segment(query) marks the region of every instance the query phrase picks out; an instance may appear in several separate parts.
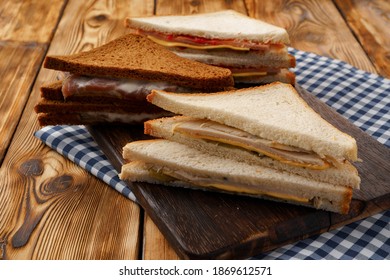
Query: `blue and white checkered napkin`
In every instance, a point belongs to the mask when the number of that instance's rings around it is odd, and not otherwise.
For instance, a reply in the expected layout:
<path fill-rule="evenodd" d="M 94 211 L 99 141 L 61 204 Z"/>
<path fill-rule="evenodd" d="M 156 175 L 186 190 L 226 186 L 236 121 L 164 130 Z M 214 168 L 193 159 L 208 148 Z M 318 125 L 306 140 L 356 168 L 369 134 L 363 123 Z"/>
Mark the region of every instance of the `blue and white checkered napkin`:
<path fill-rule="evenodd" d="M 297 67 L 293 70 L 296 72 L 298 84 L 338 111 L 342 115 L 383 144 L 390 148 L 390 80 L 357 69 L 341 61 L 328 58 L 290 48 L 289 51 L 297 58 Z M 320 235 L 312 237 L 255 257 L 259 259 L 390 259 L 390 211 L 386 211 L 368 218 Z M 116 172 L 86 129 L 82 126 L 48 126 L 38 131 L 34 134 L 46 144 L 93 174 L 130 199 L 135 201 L 135 196 L 124 182 L 120 181 Z"/>

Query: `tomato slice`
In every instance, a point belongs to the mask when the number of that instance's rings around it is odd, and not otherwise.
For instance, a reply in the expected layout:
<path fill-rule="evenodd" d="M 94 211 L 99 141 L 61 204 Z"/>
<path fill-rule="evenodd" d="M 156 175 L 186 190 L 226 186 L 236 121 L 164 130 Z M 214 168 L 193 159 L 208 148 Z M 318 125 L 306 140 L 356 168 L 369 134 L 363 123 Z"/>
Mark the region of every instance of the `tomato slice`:
<path fill-rule="evenodd" d="M 202 37 L 187 35 L 180 35 L 168 34 L 160 32 L 139 30 L 136 30 L 136 33 L 139 34 L 152 36 L 164 41 L 182 43 L 190 45 L 201 46 L 216 46 L 220 45 L 229 46 L 240 48 L 243 48 L 255 50 L 268 50 L 271 45 L 276 48 L 282 48 L 285 46 L 282 44 L 267 44 L 249 41 L 247 40 L 225 39 L 210 39 Z"/>

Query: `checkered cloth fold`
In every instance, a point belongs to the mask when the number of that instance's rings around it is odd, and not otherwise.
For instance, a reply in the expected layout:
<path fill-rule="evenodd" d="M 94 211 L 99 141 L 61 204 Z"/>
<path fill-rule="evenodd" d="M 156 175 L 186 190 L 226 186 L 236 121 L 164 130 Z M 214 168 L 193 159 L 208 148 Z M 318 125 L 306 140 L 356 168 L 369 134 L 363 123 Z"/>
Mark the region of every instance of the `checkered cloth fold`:
<path fill-rule="evenodd" d="M 297 66 L 294 70 L 299 85 L 336 110 L 354 124 L 386 146 L 390 148 L 390 80 L 358 69 L 344 62 L 289 48 L 289 52 L 297 58 Z M 267 253 L 256 256 L 255 259 L 390 259 L 390 210 L 389 210 L 329 232 L 288 245 Z M 114 169 L 86 129 L 82 126 L 49 126 L 43 128 L 35 133 L 36 136 L 53 149 L 87 170 L 130 199 L 136 201 L 135 197 L 128 186 L 118 178 L 118 174 Z"/>

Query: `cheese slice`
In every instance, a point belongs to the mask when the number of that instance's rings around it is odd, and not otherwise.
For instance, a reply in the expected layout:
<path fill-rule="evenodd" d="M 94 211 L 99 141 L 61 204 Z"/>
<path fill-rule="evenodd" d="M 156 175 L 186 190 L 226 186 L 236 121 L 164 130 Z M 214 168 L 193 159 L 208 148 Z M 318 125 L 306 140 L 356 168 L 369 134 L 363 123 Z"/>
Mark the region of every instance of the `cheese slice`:
<path fill-rule="evenodd" d="M 200 187 L 206 189 L 214 189 L 221 190 L 226 192 L 258 196 L 263 196 L 283 201 L 292 201 L 301 204 L 308 204 L 312 205 L 314 200 L 301 196 L 295 195 L 288 193 L 279 193 L 270 191 L 266 191 L 258 189 L 257 186 L 253 186 L 231 182 L 225 180 L 213 178 L 208 178 L 202 177 L 192 174 L 187 173 L 182 170 L 173 170 L 166 167 L 158 167 L 154 165 L 150 164 L 146 164 L 149 174 L 153 178 L 159 181 L 164 182 L 171 182 L 177 180 L 187 183 L 196 187 Z"/>
<path fill-rule="evenodd" d="M 317 170 L 322 170 L 331 167 L 329 162 L 313 152 L 294 147 L 283 145 L 270 140 L 260 138 L 244 131 L 208 120 L 191 120 L 178 123 L 173 127 L 173 132 L 184 134 L 190 137 L 213 141 L 238 147 L 246 150 L 256 152 L 287 164 L 294 166 L 304 167 Z"/>
<path fill-rule="evenodd" d="M 213 49 L 220 49 L 227 48 L 240 51 L 248 51 L 251 49 L 249 48 L 232 46 L 230 45 L 195 45 L 179 42 L 162 40 L 150 35 L 146 36 L 151 40 L 165 47 L 184 47 L 189 48 L 202 50 Z"/>
<path fill-rule="evenodd" d="M 246 72 L 234 73 L 233 71 L 232 76 L 235 77 L 242 77 L 259 76 L 266 76 L 267 74 L 267 72 L 256 72 L 252 71 L 250 72 Z"/>

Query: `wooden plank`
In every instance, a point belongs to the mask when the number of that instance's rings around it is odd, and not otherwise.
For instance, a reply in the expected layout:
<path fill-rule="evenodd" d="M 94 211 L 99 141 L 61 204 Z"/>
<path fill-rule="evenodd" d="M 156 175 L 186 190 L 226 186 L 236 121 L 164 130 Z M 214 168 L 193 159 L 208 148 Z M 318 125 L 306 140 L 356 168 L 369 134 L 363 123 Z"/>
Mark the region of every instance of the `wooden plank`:
<path fill-rule="evenodd" d="M 31 88 L 47 48 L 48 43 L 59 19 L 65 0 L 56 0 L 50 5 L 44 5 L 42 1 L 1 1 L 0 8 L 0 24 L 2 27 L 0 31 L 0 74 L 2 78 L 0 82 L 0 166 L 4 158 L 5 153 L 8 148 L 22 112 L 31 90 Z M 48 15 L 42 18 L 42 14 Z"/>
<path fill-rule="evenodd" d="M 141 204 L 159 228 L 181 258 L 245 258 L 328 230 L 361 219 L 390 208 L 390 165 L 387 160 L 390 156 L 390 150 L 362 131 L 312 95 L 297 86 L 298 90 L 311 107 L 318 112 L 328 121 L 343 131 L 355 137 L 358 145 L 359 156 L 364 162 L 355 164 L 362 180 L 361 189 L 354 191 L 353 200 L 350 211 L 347 215 L 339 215 L 309 208 L 245 197 L 179 188 L 171 188 L 157 185 L 142 183 L 130 184 Z M 117 147 L 123 146 L 123 142 L 146 138 L 142 133 L 142 127 L 127 127 L 100 126 L 90 128 L 92 134 L 103 150 L 115 164 L 118 169 L 123 161 Z M 159 257 L 164 255 L 154 255 Z"/>
<path fill-rule="evenodd" d="M 50 42 L 54 30 L 67 0 L 53 0 L 48 3 L 46 1 L 36 0 L 25 1 L 23 0 L 16 0 L 10 1 L 4 0 L 0 0 L 0 27 L 0 40 L 45 43 Z"/>
<path fill-rule="evenodd" d="M 366 71 L 376 73 L 376 70 L 360 45 L 356 40 L 337 9 L 331 0 L 315 1 L 310 1 L 302 0 L 296 1 L 278 0 L 272 1 L 250 0 L 245 0 L 249 15 L 253 17 L 261 19 L 285 28 L 289 33 L 291 41 L 291 46 L 300 50 L 312 52 L 321 55 L 345 61 L 356 67 Z"/>
<path fill-rule="evenodd" d="M 33 136 L 34 132 L 39 129 L 33 108 L 39 99 L 39 87 L 45 82 L 55 80 L 58 72 L 45 69 L 41 69 L 14 136 L 0 169 L 0 226 L 0 259 L 138 259 L 141 242 L 139 233 L 140 229 L 140 207 L 89 174 L 86 171 L 67 160 L 44 145 Z M 124 32 L 123 21 L 125 15 L 138 15 L 144 12 L 152 1 L 133 1 L 130 6 L 127 1 L 108 2 L 104 1 L 81 1 L 71 0 L 67 6 L 49 50 L 50 53 L 65 54 L 91 48 Z"/>
<path fill-rule="evenodd" d="M 0 88 L 0 167 L 12 138 L 20 117 L 30 93 L 32 85 L 46 50 L 46 45 L 38 43 L 0 42 L 0 76 L 1 74 Z"/>
<path fill-rule="evenodd" d="M 150 217 L 151 216 L 145 215 L 144 230 L 144 238 L 143 259 L 148 260 L 176 260 L 180 259 L 180 258 L 169 243 Z"/>
<path fill-rule="evenodd" d="M 150 0 L 146 1 L 137 0 L 132 2 L 122 0 L 109 2 L 97 0 L 83 1 L 77 1 L 71 0 L 68 4 L 52 42 L 52 44 L 48 54 L 58 54 L 63 55 L 85 51 L 103 44 L 122 35 L 126 32 L 124 25 L 124 21 L 125 17 L 130 16 L 151 15 L 153 12 L 153 1 Z"/>
<path fill-rule="evenodd" d="M 216 1 L 180 1 L 158 0 L 156 7 L 156 15 L 182 15 L 198 13 L 212 12 L 220 10 L 233 9 L 239 12 L 246 14 L 246 10 L 244 2 L 242 0 L 234 1 L 214 0 Z"/>
<path fill-rule="evenodd" d="M 346 19 L 347 22 L 360 42 L 366 52 L 375 66 L 379 74 L 390 79 L 390 38 L 389 34 L 390 26 L 389 16 L 390 12 L 390 1 L 375 0 L 371 1 L 367 0 L 335 0 L 336 4 Z"/>

